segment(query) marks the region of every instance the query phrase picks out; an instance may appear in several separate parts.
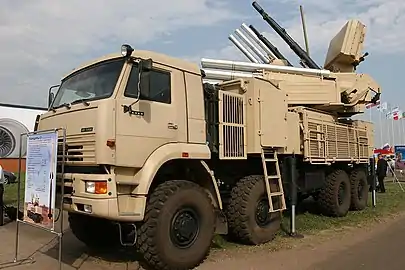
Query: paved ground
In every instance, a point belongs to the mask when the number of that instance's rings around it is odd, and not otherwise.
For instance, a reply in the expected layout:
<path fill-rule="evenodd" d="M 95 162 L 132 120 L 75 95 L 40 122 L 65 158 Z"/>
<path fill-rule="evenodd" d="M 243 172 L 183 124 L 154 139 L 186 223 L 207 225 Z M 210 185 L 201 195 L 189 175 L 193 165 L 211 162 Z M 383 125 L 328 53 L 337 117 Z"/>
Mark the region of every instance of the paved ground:
<path fill-rule="evenodd" d="M 336 270 L 340 269 L 351 270 L 357 269 L 378 270 L 386 268 L 391 270 L 404 269 L 405 261 L 405 256 L 402 256 L 405 239 L 405 216 L 377 225 L 367 230 L 355 229 L 343 235 L 337 236 L 327 241 L 320 236 L 312 239 L 308 237 L 301 241 L 297 240 L 297 246 L 293 249 L 276 252 L 270 252 L 263 249 L 254 249 L 250 250 L 244 249 L 228 251 L 214 251 L 208 261 L 198 268 L 202 270 L 220 270 L 224 269 L 257 270 L 265 269 L 284 270 Z M 0 269 L 33 270 L 37 269 L 46 270 L 57 270 L 57 241 L 52 241 L 52 235 L 46 232 L 21 224 L 19 259 L 33 256 L 35 262 L 31 264 L 26 264 L 15 266 L 6 263 L 13 261 L 15 242 L 15 222 L 0 228 Z M 128 258 L 102 254 L 92 254 L 68 232 L 64 236 L 63 270 L 95 270 L 114 269 L 118 270 L 125 269 L 141 269 L 137 262 L 127 262 Z"/>

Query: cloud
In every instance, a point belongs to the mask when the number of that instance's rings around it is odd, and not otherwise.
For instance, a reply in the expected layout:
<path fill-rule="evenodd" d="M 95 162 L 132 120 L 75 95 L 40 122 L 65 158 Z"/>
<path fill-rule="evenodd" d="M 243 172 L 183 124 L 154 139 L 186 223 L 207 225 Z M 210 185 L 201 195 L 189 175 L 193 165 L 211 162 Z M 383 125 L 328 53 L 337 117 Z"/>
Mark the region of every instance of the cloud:
<path fill-rule="evenodd" d="M 173 0 L 169 1 L 161 0 L 137 1 L 129 0 L 109 1 L 111 0 L 89 1 L 74 0 L 66 1 L 45 0 L 29 1 L 23 1 L 3 0 L 0 12 L 0 62 L 0 74 L 2 102 L 27 103 L 34 105 L 45 105 L 48 86 L 58 81 L 60 77 L 81 63 L 105 53 L 118 50 L 121 43 L 127 42 L 137 47 L 143 47 L 146 43 L 162 39 L 162 45 L 169 39 L 171 34 L 184 28 L 199 27 L 207 27 L 238 18 L 238 14 L 232 10 L 226 0 Z"/>

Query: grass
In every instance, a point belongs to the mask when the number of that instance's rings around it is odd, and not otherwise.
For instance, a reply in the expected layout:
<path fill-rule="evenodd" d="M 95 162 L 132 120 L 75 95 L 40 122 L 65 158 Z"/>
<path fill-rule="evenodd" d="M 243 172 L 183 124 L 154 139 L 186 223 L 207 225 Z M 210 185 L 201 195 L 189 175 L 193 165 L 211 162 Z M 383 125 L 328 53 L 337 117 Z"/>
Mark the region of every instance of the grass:
<path fill-rule="evenodd" d="M 5 186 L 4 197 L 4 203 L 7 205 L 11 205 L 16 206 L 17 204 L 18 187 L 18 183 L 13 183 L 15 184 L 9 184 Z M 20 196 L 20 204 L 21 206 L 24 200 L 24 196 L 25 178 L 25 174 L 22 174 L 21 177 L 21 182 L 20 187 L 21 185 Z M 18 174 L 16 174 L 17 178 L 18 181 Z"/>
<path fill-rule="evenodd" d="M 315 204 L 311 199 L 307 200 L 297 209 L 296 224 L 296 231 L 307 236 L 324 234 L 327 230 L 335 234 L 336 231 L 341 231 L 348 227 L 359 227 L 368 226 L 383 219 L 400 213 L 405 211 L 405 192 L 402 192 L 398 184 L 387 180 L 386 185 L 387 193 L 377 193 L 377 205 L 375 209 L 371 205 L 371 193 L 369 193 L 369 205 L 364 211 L 350 211 L 347 216 L 339 218 L 333 218 L 320 215 Z M 277 234 L 275 240 L 265 245 L 264 246 L 266 249 L 275 250 L 291 247 L 293 242 L 283 237 L 286 233 L 281 229 Z M 7 205 L 17 205 L 17 198 L 18 184 L 6 185 L 4 196 L 4 200 Z M 228 242 L 223 236 L 216 236 L 214 240 L 214 246 L 218 249 L 229 249 L 243 246 Z M 289 215 L 283 217 L 282 225 L 284 229 L 288 230 L 290 225 Z M 21 205 L 23 204 L 25 178 L 22 174 L 21 185 Z M 263 246 L 252 248 L 254 251 Z"/>

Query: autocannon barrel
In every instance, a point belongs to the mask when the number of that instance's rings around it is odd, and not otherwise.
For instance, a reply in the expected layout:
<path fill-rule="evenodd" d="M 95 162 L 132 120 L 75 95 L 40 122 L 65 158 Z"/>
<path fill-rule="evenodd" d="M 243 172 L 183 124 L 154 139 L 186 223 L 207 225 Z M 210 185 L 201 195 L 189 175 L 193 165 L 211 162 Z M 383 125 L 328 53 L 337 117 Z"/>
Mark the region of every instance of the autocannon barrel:
<path fill-rule="evenodd" d="M 270 51 L 279 59 L 285 60 L 286 61 L 288 66 L 292 66 L 292 65 L 281 53 L 277 48 L 252 25 L 249 25 L 249 27 L 253 32 L 259 39 L 261 41 L 262 41 L 265 46 L 267 46 Z"/>
<path fill-rule="evenodd" d="M 320 68 L 308 55 L 288 34 L 285 29 L 280 26 L 274 19 L 269 16 L 259 4 L 255 1 L 251 4 L 256 10 L 263 18 L 280 36 L 290 47 L 297 55 L 297 56 L 301 58 L 306 65 L 310 68 L 316 69 L 320 69 Z"/>

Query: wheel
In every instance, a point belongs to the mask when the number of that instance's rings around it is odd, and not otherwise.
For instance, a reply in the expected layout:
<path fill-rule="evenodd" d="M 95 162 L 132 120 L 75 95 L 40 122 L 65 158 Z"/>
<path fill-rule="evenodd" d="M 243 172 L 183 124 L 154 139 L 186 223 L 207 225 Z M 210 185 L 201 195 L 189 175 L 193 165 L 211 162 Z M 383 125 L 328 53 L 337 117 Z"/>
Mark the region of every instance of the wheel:
<path fill-rule="evenodd" d="M 227 205 L 226 213 L 228 221 L 229 233 L 232 238 L 241 243 L 251 245 L 257 245 L 268 242 L 274 239 L 276 233 L 279 229 L 281 224 L 281 213 L 279 212 L 269 214 L 269 206 L 268 199 L 265 187 L 264 177 L 259 175 L 253 175 L 242 178 L 234 187 L 231 192 L 231 197 Z M 275 200 L 274 208 L 279 207 L 280 200 Z M 276 185 L 272 183 L 271 186 L 272 190 L 277 189 Z"/>
<path fill-rule="evenodd" d="M 116 226 L 108 221 L 84 215 L 79 214 L 69 213 L 68 218 L 70 228 L 75 237 L 82 242 L 87 246 L 92 249 L 111 248 L 115 247 L 119 245 L 119 233 Z"/>
<path fill-rule="evenodd" d="M 207 193 L 203 188 L 196 184 L 188 181 L 178 180 L 161 183 L 151 194 L 147 204 L 144 221 L 138 230 L 138 239 L 137 246 L 145 261 L 152 269 L 160 270 L 173 269 L 193 269 L 202 263 L 208 256 L 214 234 L 216 221 L 213 204 Z"/>
<path fill-rule="evenodd" d="M 351 201 L 351 188 L 349 176 L 347 174 L 344 170 L 336 169 L 326 177 L 326 182 L 324 186 L 320 191 L 319 196 L 318 203 L 324 214 L 330 216 L 335 217 L 339 217 L 346 216 L 349 210 L 350 205 Z"/>
<path fill-rule="evenodd" d="M 362 169 L 355 169 L 351 172 L 350 176 L 351 190 L 351 205 L 350 209 L 352 210 L 359 211 L 365 209 L 367 205 L 368 197 L 368 183 L 367 176 L 366 172 Z"/>

